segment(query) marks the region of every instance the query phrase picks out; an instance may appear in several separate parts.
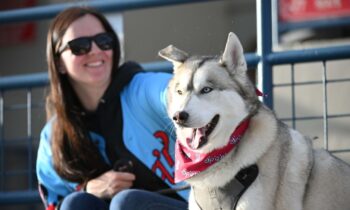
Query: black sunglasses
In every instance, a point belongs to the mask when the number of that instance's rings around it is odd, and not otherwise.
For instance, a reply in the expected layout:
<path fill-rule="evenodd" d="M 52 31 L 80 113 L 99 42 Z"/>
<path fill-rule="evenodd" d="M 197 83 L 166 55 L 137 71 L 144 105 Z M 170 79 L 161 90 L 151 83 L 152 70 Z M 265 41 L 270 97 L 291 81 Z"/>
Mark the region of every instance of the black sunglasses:
<path fill-rule="evenodd" d="M 94 41 L 98 47 L 102 50 L 112 50 L 115 45 L 115 39 L 113 35 L 109 33 L 101 33 L 91 37 L 81 37 L 70 41 L 59 50 L 58 53 L 60 54 L 64 51 L 69 48 L 74 55 L 84 55 L 90 52 L 92 44 L 92 41 Z"/>

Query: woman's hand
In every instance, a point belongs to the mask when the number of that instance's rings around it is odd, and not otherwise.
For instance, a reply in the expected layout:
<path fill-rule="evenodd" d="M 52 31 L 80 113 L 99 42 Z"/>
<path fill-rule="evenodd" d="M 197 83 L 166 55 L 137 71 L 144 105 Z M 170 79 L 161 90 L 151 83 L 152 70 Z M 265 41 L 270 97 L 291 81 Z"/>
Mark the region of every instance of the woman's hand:
<path fill-rule="evenodd" d="M 113 197 L 115 194 L 124 189 L 127 189 L 131 187 L 135 179 L 135 175 L 131 173 L 123 172 L 118 172 L 111 170 L 106 172 L 98 177 L 87 182 L 86 189 L 87 192 L 101 198 L 105 198 L 109 199 Z"/>

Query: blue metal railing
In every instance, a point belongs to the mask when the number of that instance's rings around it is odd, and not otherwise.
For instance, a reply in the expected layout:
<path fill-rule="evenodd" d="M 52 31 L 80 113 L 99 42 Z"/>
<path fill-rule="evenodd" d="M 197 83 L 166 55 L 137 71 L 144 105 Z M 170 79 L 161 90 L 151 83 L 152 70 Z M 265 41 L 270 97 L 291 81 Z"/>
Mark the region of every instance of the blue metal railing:
<path fill-rule="evenodd" d="M 212 1 L 218 1 L 216 0 L 158 0 L 117 0 L 119 1 L 111 0 L 105 0 L 103 1 L 97 0 L 93 1 L 88 1 L 69 3 L 55 4 L 57 5 L 41 6 L 12 10 L 0 12 L 0 23 L 8 23 L 15 22 L 40 20 L 52 18 L 56 15 L 61 11 L 69 7 L 76 6 L 89 6 L 106 13 L 111 12 L 119 12 L 140 9 L 153 8 L 163 6 L 168 6 L 182 4 L 191 3 L 196 3 Z"/>
<path fill-rule="evenodd" d="M 0 80 L 0 91 L 29 88 L 42 87 L 47 86 L 49 83 L 48 72 L 40 72 L 38 73 L 34 73 L 22 75 L 11 76 L 1 77 Z M 157 62 L 142 63 L 141 65 L 145 71 L 153 71 L 172 72 L 173 67 L 171 63 L 166 61 L 161 61 Z M 245 56 L 249 68 L 255 68 L 260 59 L 256 54 L 251 53 L 247 53 Z"/>
<path fill-rule="evenodd" d="M 323 63 L 323 78 L 321 82 L 323 86 L 323 116 L 316 116 L 311 118 L 317 119 L 319 118 L 323 119 L 323 130 L 324 148 L 329 150 L 329 142 L 328 135 L 329 131 L 328 122 L 328 118 L 344 117 L 348 117 L 350 114 L 346 113 L 338 115 L 328 115 L 328 104 L 327 85 L 331 82 L 327 78 L 327 74 L 326 61 L 344 59 L 350 58 L 350 45 L 324 48 L 317 48 L 302 50 L 294 50 L 278 52 L 273 52 L 273 27 L 280 27 L 272 24 L 278 20 L 273 20 L 273 14 L 272 10 L 276 3 L 273 5 L 271 0 L 263 0 L 261 1 L 257 0 L 257 35 L 258 33 L 257 42 L 257 55 L 261 58 L 258 67 L 259 84 L 265 94 L 270 96 L 264 100 L 266 105 L 273 109 L 273 89 L 277 87 L 273 83 L 273 75 L 272 66 L 277 65 L 288 64 L 292 64 L 291 75 L 292 80 L 291 83 L 292 117 L 283 120 L 291 120 L 294 129 L 296 126 L 296 121 L 302 119 L 296 117 L 295 108 L 295 85 L 296 85 L 294 77 L 294 64 L 299 63 L 319 61 Z M 332 150 L 333 153 L 342 152 L 350 152 L 350 149 L 343 149 L 339 150 Z M 333 80 L 333 82 L 350 81 L 350 77 L 349 79 Z M 349 22 L 349 18 L 345 18 L 340 21 L 343 25 L 345 21 Z M 306 82 L 303 84 L 311 84 L 315 82 Z M 303 120 L 312 119 L 308 117 L 304 117 Z M 305 27 L 308 25 L 304 25 L 301 27 Z M 333 24 L 337 24 L 334 21 Z"/>
<path fill-rule="evenodd" d="M 332 60 L 336 60 L 350 58 L 350 45 L 346 45 L 348 46 L 338 46 L 323 48 L 319 48 L 300 50 L 295 50 L 279 52 L 275 52 L 271 53 L 266 56 L 266 60 L 271 64 L 276 65 L 294 63 L 310 62 L 317 61 Z"/>
<path fill-rule="evenodd" d="M 257 10 L 257 53 L 260 58 L 260 62 L 258 65 L 258 83 L 259 87 L 264 93 L 269 95 L 269 97 L 263 99 L 265 104 L 271 108 L 273 108 L 273 95 L 272 86 L 273 82 L 272 71 L 272 65 L 268 62 L 267 57 L 272 51 L 273 47 L 272 36 L 272 4 L 271 0 L 261 0 L 263 1 L 256 0 L 257 6 L 256 4 Z"/>

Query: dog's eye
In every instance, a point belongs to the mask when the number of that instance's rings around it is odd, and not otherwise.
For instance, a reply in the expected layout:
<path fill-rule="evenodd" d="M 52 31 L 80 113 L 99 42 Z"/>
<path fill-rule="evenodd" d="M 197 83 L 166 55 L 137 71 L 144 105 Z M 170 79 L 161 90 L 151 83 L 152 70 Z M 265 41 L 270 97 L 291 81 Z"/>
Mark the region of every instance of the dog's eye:
<path fill-rule="evenodd" d="M 181 95 L 184 93 L 180 90 L 177 90 L 177 92 L 180 96 Z"/>
<path fill-rule="evenodd" d="M 202 94 L 205 94 L 211 92 L 213 89 L 210 87 L 204 87 L 201 91 Z"/>

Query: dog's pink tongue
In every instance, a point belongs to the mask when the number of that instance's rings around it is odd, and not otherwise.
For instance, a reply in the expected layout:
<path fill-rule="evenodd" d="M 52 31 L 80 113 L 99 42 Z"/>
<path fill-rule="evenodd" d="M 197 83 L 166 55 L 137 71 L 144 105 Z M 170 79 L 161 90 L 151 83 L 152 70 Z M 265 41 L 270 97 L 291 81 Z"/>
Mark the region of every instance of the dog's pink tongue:
<path fill-rule="evenodd" d="M 197 149 L 199 148 L 201 143 L 204 139 L 205 137 L 206 139 L 205 134 L 205 129 L 203 128 L 197 128 L 199 129 L 194 129 L 194 131 L 192 139 L 189 139 L 188 145 L 193 149 Z"/>

